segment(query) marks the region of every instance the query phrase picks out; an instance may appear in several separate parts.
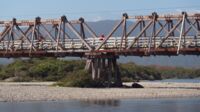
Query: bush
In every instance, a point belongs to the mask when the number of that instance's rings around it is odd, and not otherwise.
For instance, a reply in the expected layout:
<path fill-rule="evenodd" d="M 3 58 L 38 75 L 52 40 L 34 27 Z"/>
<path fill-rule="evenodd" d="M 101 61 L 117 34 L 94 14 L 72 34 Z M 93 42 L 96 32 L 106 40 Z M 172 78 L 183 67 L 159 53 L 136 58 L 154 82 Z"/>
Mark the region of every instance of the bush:
<path fill-rule="evenodd" d="M 73 72 L 70 74 L 64 79 L 58 82 L 56 85 L 62 86 L 73 87 L 105 87 L 104 82 L 105 81 L 97 80 L 93 80 L 88 72 L 84 70 L 81 70 Z"/>
<path fill-rule="evenodd" d="M 161 73 L 156 68 L 152 66 L 140 66 L 133 63 L 128 63 L 124 64 L 120 64 L 121 73 L 122 77 L 122 80 L 130 80 L 128 81 L 135 80 L 158 80 L 162 79 L 161 77 Z"/>
<path fill-rule="evenodd" d="M 4 80 L 8 78 L 15 77 L 14 79 L 17 79 L 14 81 L 30 81 L 34 80 L 39 81 L 57 81 L 62 79 L 71 72 L 85 68 L 84 67 L 85 62 L 78 60 L 79 61 L 70 60 L 72 61 L 65 60 L 61 60 L 54 58 L 42 58 L 37 59 L 33 58 L 34 59 L 28 59 L 24 60 L 20 59 L 16 59 L 13 63 L 7 65 L 1 66 L 0 73 L 0 80 Z"/>
<path fill-rule="evenodd" d="M 0 75 L 0 79 L 3 80 L 10 77 L 19 77 L 24 76 L 28 74 L 28 71 L 29 63 L 27 63 L 23 60 L 18 60 L 18 59 L 16 60 L 12 63 L 4 66 L 1 68 Z"/>
<path fill-rule="evenodd" d="M 183 68 L 179 67 L 173 67 L 175 68 L 161 69 L 160 68 L 162 78 L 166 79 L 173 78 L 181 79 L 188 78 L 195 78 L 199 76 L 200 76 L 198 69 Z"/>

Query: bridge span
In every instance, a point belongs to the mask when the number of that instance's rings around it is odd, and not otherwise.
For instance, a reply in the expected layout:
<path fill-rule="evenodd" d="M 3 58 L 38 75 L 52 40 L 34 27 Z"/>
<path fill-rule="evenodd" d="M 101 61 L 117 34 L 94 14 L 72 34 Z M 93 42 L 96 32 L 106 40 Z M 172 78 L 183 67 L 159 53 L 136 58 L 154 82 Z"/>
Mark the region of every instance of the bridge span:
<path fill-rule="evenodd" d="M 108 73 L 112 68 L 115 72 L 116 82 L 120 83 L 120 73 L 117 66 L 116 61 L 117 58 L 122 55 L 142 56 L 159 55 L 177 55 L 181 54 L 188 55 L 200 55 L 200 14 L 187 14 L 185 11 L 180 14 L 172 15 L 159 15 L 155 12 L 150 15 L 144 16 L 130 16 L 125 12 L 122 17 L 105 37 L 97 35 L 93 29 L 87 23 L 83 18 L 76 20 L 68 20 L 65 15 L 58 19 L 43 19 L 38 17 L 33 20 L 16 20 L 14 17 L 12 21 L 0 21 L 0 57 L 59 57 L 72 56 L 85 57 L 88 59 L 86 69 L 92 69 L 93 78 L 100 78 L 100 75 L 103 70 L 107 69 Z"/>

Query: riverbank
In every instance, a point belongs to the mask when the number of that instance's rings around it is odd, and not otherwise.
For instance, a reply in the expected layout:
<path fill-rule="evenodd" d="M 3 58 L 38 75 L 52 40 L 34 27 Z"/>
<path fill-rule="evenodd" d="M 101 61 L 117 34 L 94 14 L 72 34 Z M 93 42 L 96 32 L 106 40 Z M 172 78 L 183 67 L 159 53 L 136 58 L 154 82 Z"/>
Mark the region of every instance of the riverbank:
<path fill-rule="evenodd" d="M 40 82 L 26 83 L 11 83 L 1 82 L 0 85 L 0 100 L 1 102 L 6 101 L 10 102 L 17 101 L 46 101 L 73 100 L 91 100 L 96 99 L 100 100 L 107 99 L 116 99 L 137 98 L 172 98 L 177 97 L 175 98 L 184 97 L 200 97 L 200 83 L 179 83 L 171 82 L 173 83 L 163 82 L 140 82 L 145 88 L 138 89 L 134 88 L 78 88 L 64 87 L 60 87 L 50 86 L 54 83 L 52 82 L 46 82 L 38 83 Z M 131 83 L 124 83 L 127 85 L 131 85 Z"/>

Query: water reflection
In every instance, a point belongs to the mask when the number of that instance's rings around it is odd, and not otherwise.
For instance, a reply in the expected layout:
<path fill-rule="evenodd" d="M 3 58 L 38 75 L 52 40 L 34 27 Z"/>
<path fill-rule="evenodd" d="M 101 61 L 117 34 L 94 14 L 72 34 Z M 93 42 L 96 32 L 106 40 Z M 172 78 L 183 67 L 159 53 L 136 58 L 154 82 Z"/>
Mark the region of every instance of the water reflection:
<path fill-rule="evenodd" d="M 109 106 L 110 107 L 111 106 L 116 107 L 120 106 L 120 100 L 110 99 L 101 100 L 95 99 L 97 100 L 81 100 L 80 103 L 83 104 L 92 105 L 96 104 L 94 105 L 105 106 Z"/>
<path fill-rule="evenodd" d="M 0 102 L 0 112 L 199 112 L 200 108 L 200 98 L 188 98 L 180 99 L 172 98 L 170 99 L 130 99 L 114 100 L 108 99 L 110 100 L 86 100 L 78 101 L 80 100 L 70 101 L 48 102 Z"/>

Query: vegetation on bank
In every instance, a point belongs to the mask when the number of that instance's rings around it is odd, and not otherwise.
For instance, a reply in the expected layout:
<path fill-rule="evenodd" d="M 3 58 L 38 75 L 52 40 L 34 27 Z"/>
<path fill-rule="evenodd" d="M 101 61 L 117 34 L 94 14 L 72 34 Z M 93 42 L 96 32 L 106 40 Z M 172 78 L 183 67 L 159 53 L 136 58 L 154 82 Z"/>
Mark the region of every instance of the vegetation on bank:
<path fill-rule="evenodd" d="M 12 63 L 7 65 L 1 66 L 0 73 L 0 80 L 4 80 L 9 78 L 11 77 L 15 77 L 14 80 L 15 81 L 55 81 L 63 79 L 65 77 L 72 72 L 84 69 L 85 63 L 84 61 L 71 61 L 59 60 L 55 58 L 43 58 L 41 59 L 29 59 L 25 60 L 17 59 Z"/>
<path fill-rule="evenodd" d="M 93 80 L 91 77 L 90 73 L 87 71 L 83 70 L 80 70 L 72 72 L 65 77 L 59 81 L 58 80 L 57 85 L 62 86 L 80 87 L 104 87 L 106 86 L 104 81 L 99 79 L 100 80 Z"/>
<path fill-rule="evenodd" d="M 0 80 L 15 81 L 58 81 L 58 85 L 65 86 L 86 87 L 100 87 L 105 86 L 103 80 L 94 81 L 92 80 L 89 72 L 84 70 L 85 62 L 86 61 L 78 60 L 64 60 L 53 58 L 44 58 L 38 59 L 32 58 L 34 59 L 28 59 L 24 60 L 20 59 L 16 59 L 13 63 L 6 65 L 1 65 L 0 68 Z M 134 63 L 127 63 L 123 64 L 119 64 L 121 73 L 122 81 L 148 80 L 157 80 L 171 78 L 193 78 L 200 77 L 200 69 L 183 68 L 179 67 L 174 67 L 152 66 L 145 66 L 137 65 Z"/>

